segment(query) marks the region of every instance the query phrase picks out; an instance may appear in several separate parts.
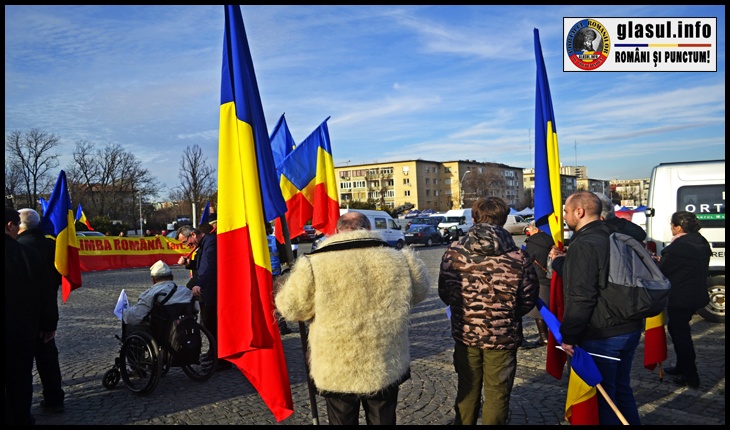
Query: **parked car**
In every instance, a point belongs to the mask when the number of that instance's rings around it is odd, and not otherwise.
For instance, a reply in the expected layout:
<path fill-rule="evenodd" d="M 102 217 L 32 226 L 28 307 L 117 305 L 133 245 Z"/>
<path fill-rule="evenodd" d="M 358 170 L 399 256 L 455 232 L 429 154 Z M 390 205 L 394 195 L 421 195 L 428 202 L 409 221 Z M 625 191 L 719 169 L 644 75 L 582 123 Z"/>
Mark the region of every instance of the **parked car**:
<path fill-rule="evenodd" d="M 421 244 L 427 246 L 431 246 L 434 244 L 442 244 L 442 235 L 433 225 L 415 224 L 405 232 L 405 240 L 408 245 Z"/>
<path fill-rule="evenodd" d="M 507 220 L 503 228 L 513 235 L 519 235 L 524 234 L 528 224 L 521 216 L 517 215 L 508 215 Z"/>
<path fill-rule="evenodd" d="M 76 234 L 78 236 L 105 236 L 103 233 L 95 231 L 77 231 Z"/>
<path fill-rule="evenodd" d="M 316 230 L 310 225 L 306 225 L 302 228 L 304 228 L 304 233 L 298 237 L 301 244 L 302 243 L 309 243 L 313 242 L 316 238 Z"/>

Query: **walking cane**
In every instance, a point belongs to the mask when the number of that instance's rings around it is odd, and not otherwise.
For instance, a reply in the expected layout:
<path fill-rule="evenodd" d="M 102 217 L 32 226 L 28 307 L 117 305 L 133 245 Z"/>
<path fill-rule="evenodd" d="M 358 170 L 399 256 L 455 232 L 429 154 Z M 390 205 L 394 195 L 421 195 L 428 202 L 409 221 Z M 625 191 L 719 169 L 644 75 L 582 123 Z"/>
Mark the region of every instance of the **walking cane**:
<path fill-rule="evenodd" d="M 318 411 L 316 401 L 316 396 L 313 381 L 310 376 L 307 353 L 308 347 L 308 335 L 307 328 L 304 322 L 299 321 L 300 336 L 304 358 L 304 364 L 307 377 L 307 381 L 313 422 L 314 426 L 319 424 L 318 415 Z"/>
<path fill-rule="evenodd" d="M 307 329 L 304 322 L 300 321 L 299 324 L 300 337 L 302 345 L 302 349 L 305 369 L 307 377 L 307 382 L 310 401 L 310 407 L 314 426 L 319 424 L 318 413 L 316 401 L 316 397 L 314 385 L 310 375 L 307 353 L 308 347 L 308 338 Z M 282 230 L 282 234 L 285 239 L 285 245 L 287 256 L 287 260 L 291 266 L 294 260 L 291 245 L 290 233 L 288 227 L 285 216 L 281 215 L 279 218 Z"/>

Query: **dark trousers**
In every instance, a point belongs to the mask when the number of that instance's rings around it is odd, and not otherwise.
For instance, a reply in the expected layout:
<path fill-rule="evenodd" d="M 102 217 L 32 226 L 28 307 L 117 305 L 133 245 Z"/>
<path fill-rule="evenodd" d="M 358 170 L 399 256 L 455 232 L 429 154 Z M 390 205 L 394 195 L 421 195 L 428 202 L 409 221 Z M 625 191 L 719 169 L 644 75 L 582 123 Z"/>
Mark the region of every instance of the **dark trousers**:
<path fill-rule="evenodd" d="M 46 406 L 51 407 L 62 406 L 64 403 L 64 392 L 62 388 L 62 377 L 59 363 L 58 350 L 54 339 L 44 343 L 42 339 L 37 340 L 35 346 L 35 362 L 37 370 L 43 386 L 43 396 Z"/>
<path fill-rule="evenodd" d="M 667 328 L 673 343 L 674 350 L 676 355 L 676 368 L 682 372 L 682 375 L 689 379 L 698 378 L 698 372 L 696 364 L 696 354 L 691 334 L 690 321 L 696 310 L 688 308 L 672 307 L 667 308 L 668 321 Z"/>
<path fill-rule="evenodd" d="M 396 425 L 396 412 L 399 388 L 398 384 L 393 384 L 374 396 L 367 398 L 355 395 L 345 394 L 325 395 L 328 417 L 330 425 L 359 425 L 359 412 L 361 403 L 365 413 L 366 423 L 369 425 Z"/>
<path fill-rule="evenodd" d="M 29 340 L 24 343 L 5 343 L 4 383 L 5 425 L 34 425 L 34 419 L 31 413 L 31 409 L 33 393 L 33 372 L 34 340 Z"/>

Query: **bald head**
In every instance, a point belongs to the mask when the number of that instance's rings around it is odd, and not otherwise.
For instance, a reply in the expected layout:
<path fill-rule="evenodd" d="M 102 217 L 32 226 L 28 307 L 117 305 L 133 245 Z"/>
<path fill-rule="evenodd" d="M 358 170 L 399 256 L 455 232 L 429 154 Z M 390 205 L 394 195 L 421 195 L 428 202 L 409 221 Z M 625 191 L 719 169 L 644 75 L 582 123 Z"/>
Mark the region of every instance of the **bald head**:
<path fill-rule="evenodd" d="M 338 220 L 336 228 L 337 232 L 341 232 L 359 230 L 371 230 L 371 225 L 368 219 L 364 214 L 357 212 L 347 212 L 341 216 Z"/>

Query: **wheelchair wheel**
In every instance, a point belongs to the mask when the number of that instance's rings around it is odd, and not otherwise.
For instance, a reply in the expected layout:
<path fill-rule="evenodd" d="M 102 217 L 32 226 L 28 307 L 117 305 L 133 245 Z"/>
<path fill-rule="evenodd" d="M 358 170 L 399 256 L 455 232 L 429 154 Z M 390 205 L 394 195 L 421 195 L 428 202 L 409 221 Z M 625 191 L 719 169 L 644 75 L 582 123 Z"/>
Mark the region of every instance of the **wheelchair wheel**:
<path fill-rule="evenodd" d="M 161 376 L 165 376 L 169 371 L 171 367 L 171 356 L 169 352 L 164 348 L 160 348 L 158 356 L 161 363 Z"/>
<path fill-rule="evenodd" d="M 116 368 L 112 368 L 105 373 L 103 377 L 102 384 L 104 388 L 108 389 L 112 389 L 116 387 L 120 380 L 120 370 Z"/>
<path fill-rule="evenodd" d="M 206 328 L 201 325 L 201 355 L 198 363 L 181 365 L 182 369 L 191 379 L 198 381 L 204 381 L 210 378 L 215 371 L 217 364 L 217 351 L 216 342 L 211 332 Z"/>
<path fill-rule="evenodd" d="M 120 368 L 121 376 L 128 388 L 136 394 L 146 394 L 154 390 L 158 384 L 161 373 L 161 363 L 158 356 L 158 347 L 156 342 L 149 334 L 142 332 L 136 332 L 127 337 L 123 343 L 120 355 Z"/>

